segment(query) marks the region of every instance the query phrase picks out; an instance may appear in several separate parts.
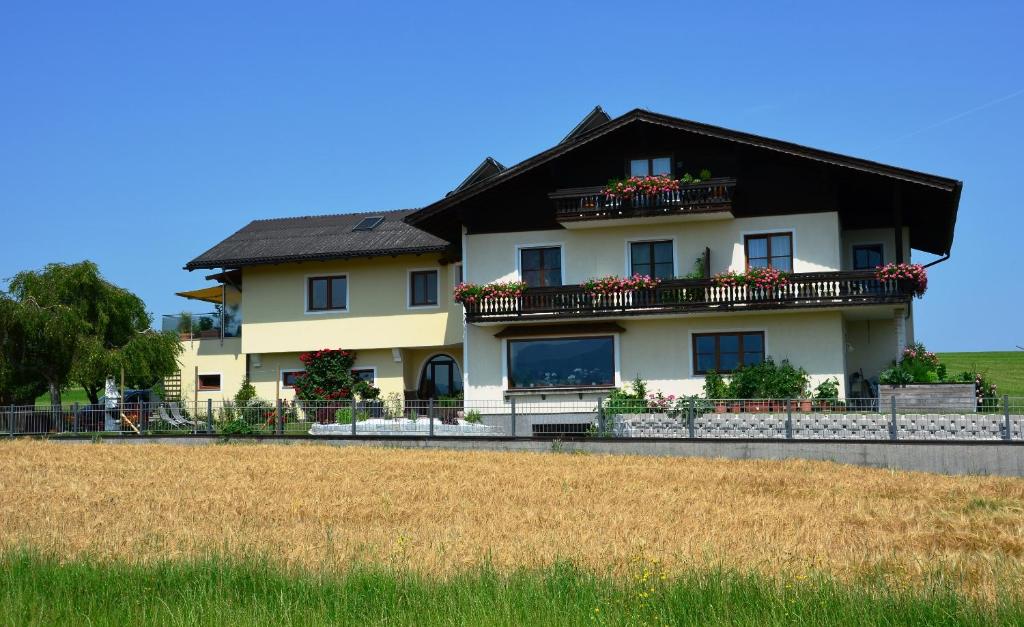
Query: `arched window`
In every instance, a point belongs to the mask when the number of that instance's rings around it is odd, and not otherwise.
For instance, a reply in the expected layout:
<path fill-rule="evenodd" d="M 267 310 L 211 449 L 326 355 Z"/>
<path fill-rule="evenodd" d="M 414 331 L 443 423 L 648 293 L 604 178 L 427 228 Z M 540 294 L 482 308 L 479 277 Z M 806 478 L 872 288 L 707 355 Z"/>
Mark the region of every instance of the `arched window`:
<path fill-rule="evenodd" d="M 454 396 L 462 392 L 462 379 L 460 370 L 456 361 L 447 355 L 436 355 L 427 361 L 424 367 L 419 387 L 419 397 L 425 399 Z"/>

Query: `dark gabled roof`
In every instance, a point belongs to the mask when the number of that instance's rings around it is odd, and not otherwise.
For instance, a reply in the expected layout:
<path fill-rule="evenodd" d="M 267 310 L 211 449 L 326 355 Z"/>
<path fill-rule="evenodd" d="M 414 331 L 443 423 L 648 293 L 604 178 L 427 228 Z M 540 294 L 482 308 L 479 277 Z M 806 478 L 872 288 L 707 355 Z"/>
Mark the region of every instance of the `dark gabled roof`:
<path fill-rule="evenodd" d="M 502 172 L 507 168 L 492 157 L 488 156 L 449 194 L 457 192 L 463 189 Z"/>
<path fill-rule="evenodd" d="M 563 144 L 610 121 L 611 117 L 599 106 L 596 106 L 558 143 Z"/>
<path fill-rule="evenodd" d="M 950 194 L 951 211 L 945 248 L 948 252 L 963 182 L 954 179 L 929 174 L 778 140 L 656 113 L 642 109 L 634 109 L 618 117 L 579 133 L 574 132 L 562 142 L 515 165 L 494 176 L 449 195 L 408 216 L 407 222 L 427 228 L 426 222 L 448 208 L 548 162 L 592 141 L 633 123 L 641 122 L 653 124 L 811 160 L 846 169 L 883 176 L 895 180 L 939 190 Z"/>
<path fill-rule="evenodd" d="M 445 251 L 449 246 L 447 242 L 407 224 L 404 219 L 416 210 L 406 209 L 390 211 L 313 216 L 259 220 L 254 221 L 186 264 L 184 269 L 191 270 L 205 268 L 237 268 L 243 266 L 313 260 L 343 259 L 356 257 L 387 256 Z M 368 216 L 380 216 L 386 219 L 379 225 L 370 231 L 353 231 L 353 227 Z"/>

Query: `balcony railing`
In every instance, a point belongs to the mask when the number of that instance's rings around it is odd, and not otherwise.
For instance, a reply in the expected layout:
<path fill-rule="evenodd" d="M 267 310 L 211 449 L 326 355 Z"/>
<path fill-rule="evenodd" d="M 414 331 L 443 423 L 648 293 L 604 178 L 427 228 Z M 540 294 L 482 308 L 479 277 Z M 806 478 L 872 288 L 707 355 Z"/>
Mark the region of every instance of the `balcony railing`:
<path fill-rule="evenodd" d="M 791 275 L 788 285 L 770 289 L 745 286 L 719 286 L 711 279 L 664 281 L 654 288 L 609 294 L 594 294 L 577 285 L 526 289 L 521 296 L 484 299 L 465 305 L 466 319 L 470 323 L 571 318 L 638 316 L 693 312 L 825 307 L 909 302 L 913 294 L 913 286 L 900 282 L 879 282 L 873 271 L 804 273 Z"/>
<path fill-rule="evenodd" d="M 557 219 L 561 222 L 633 218 L 637 217 L 676 216 L 730 211 L 736 180 L 732 178 L 718 178 L 683 186 L 678 190 L 653 194 L 643 194 L 625 198 L 609 197 L 604 194 L 604 186 L 564 189 L 548 194 L 555 204 Z"/>

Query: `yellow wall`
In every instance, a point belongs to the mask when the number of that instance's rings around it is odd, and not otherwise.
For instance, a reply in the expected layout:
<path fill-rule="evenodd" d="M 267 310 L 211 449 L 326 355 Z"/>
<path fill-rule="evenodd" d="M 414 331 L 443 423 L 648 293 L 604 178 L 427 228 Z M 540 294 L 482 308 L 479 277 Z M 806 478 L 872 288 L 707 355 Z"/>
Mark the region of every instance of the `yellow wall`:
<path fill-rule="evenodd" d="M 241 340 L 237 338 L 227 338 L 223 340 L 211 338 L 182 342 L 184 350 L 179 359 L 181 374 L 182 400 L 189 401 L 196 399 L 203 401 L 210 399 L 218 401 L 232 398 L 239 388 L 245 375 L 245 356 L 240 352 Z M 221 373 L 221 391 L 199 391 L 197 397 L 195 382 L 196 365 L 201 373 Z"/>
<path fill-rule="evenodd" d="M 461 307 L 456 306 L 451 297 L 455 279 L 455 266 L 439 264 L 439 255 L 387 257 L 341 261 L 247 267 L 243 271 L 242 313 L 245 323 L 241 347 L 245 353 L 274 353 L 299 352 L 327 347 L 342 347 L 358 350 L 452 345 L 462 341 Z M 347 273 L 349 294 L 348 311 L 306 313 L 307 277 Z M 437 269 L 439 273 L 439 306 L 430 308 L 408 308 L 408 272 L 413 269 Z"/>
<path fill-rule="evenodd" d="M 846 325 L 847 361 L 850 374 L 862 371 L 865 378 L 870 379 L 877 376 L 884 369 L 889 367 L 898 354 L 896 331 L 894 319 L 886 320 L 847 320 Z"/>
<path fill-rule="evenodd" d="M 564 284 L 577 284 L 590 278 L 611 275 L 623 276 L 628 274 L 628 241 L 672 238 L 675 242 L 676 275 L 684 275 L 693 270 L 695 260 L 708 246 L 711 250 L 712 274 L 730 269 L 742 271 L 745 265 L 744 235 L 761 232 L 792 231 L 794 235 L 794 272 L 839 271 L 841 262 L 838 214 L 831 212 L 818 213 L 734 219 L 711 220 L 595 228 L 470 235 L 463 238 L 468 282 L 482 283 L 518 278 L 517 247 L 560 243 L 563 247 Z"/>
<path fill-rule="evenodd" d="M 701 394 L 704 378 L 692 374 L 692 333 L 731 331 L 764 331 L 766 354 L 779 361 L 786 359 L 810 372 L 813 386 L 825 379 L 836 376 L 842 384 L 845 374 L 842 313 L 836 311 L 803 313 L 783 312 L 647 319 L 628 319 L 615 321 L 626 330 L 618 336 L 618 384 L 626 383 L 638 376 L 649 382 L 651 390 L 660 390 L 667 394 Z M 466 400 L 496 400 L 504 397 L 504 360 L 503 341 L 494 337 L 497 328 L 470 325 L 467 339 L 469 386 L 466 391 Z M 577 392 L 547 395 L 548 399 L 577 399 Z"/>
<path fill-rule="evenodd" d="M 893 228 L 882 228 L 880 229 L 865 229 L 847 230 L 842 232 L 842 269 L 849 270 L 853 269 L 852 254 L 852 247 L 856 244 L 883 244 L 883 263 L 892 263 L 896 262 L 895 247 L 895 233 Z M 909 263 L 911 259 L 909 228 L 904 227 L 903 245 L 904 261 Z"/>
<path fill-rule="evenodd" d="M 255 361 L 251 362 L 250 375 L 252 384 L 261 398 L 274 399 L 278 397 L 289 400 L 295 397 L 293 390 L 282 388 L 278 384 L 282 370 L 302 370 L 303 366 L 299 358 L 299 353 L 277 353 L 261 354 L 259 358 L 259 366 L 255 366 Z M 374 368 L 376 372 L 375 377 L 375 385 L 381 389 L 382 396 L 391 393 L 402 393 L 404 389 L 403 374 L 403 364 L 394 362 L 391 349 L 382 349 L 378 350 L 357 350 L 355 368 Z"/>

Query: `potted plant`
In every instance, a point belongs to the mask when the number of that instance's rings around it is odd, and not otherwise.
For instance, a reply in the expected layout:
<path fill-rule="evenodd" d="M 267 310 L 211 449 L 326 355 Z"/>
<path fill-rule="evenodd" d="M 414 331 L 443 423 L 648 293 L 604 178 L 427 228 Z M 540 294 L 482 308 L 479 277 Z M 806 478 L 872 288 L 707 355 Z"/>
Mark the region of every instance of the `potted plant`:
<path fill-rule="evenodd" d="M 838 402 L 839 394 L 839 382 L 837 378 L 831 377 L 820 382 L 816 387 L 814 393 L 815 404 L 818 410 L 823 411 L 830 411 L 834 405 Z"/>
<path fill-rule="evenodd" d="M 705 377 L 704 388 L 705 397 L 714 402 L 714 412 L 720 414 L 726 411 L 726 399 L 729 395 L 729 387 L 720 374 L 714 370 L 710 370 Z"/>

